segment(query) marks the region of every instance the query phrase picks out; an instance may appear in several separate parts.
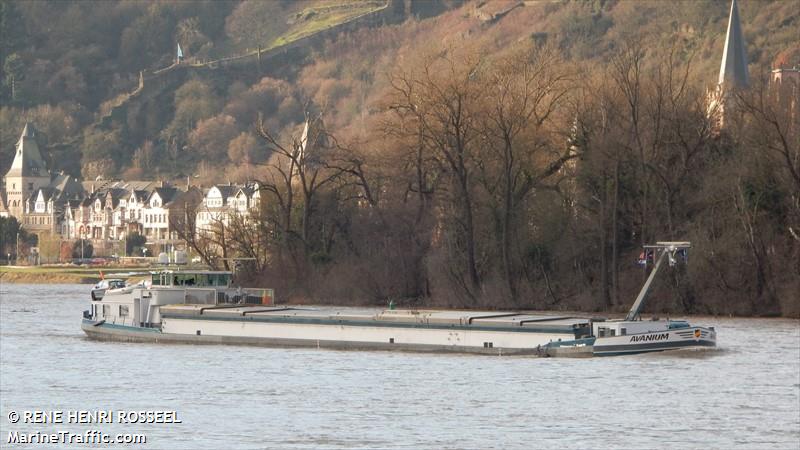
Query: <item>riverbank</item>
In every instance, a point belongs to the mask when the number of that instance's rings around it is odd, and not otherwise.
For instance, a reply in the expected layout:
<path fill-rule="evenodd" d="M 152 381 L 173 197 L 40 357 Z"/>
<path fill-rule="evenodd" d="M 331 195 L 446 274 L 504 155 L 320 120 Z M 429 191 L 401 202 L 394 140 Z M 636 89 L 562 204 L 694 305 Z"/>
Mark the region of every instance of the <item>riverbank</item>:
<path fill-rule="evenodd" d="M 148 272 L 149 268 L 144 266 L 96 267 L 64 266 L 0 266 L 0 283 L 25 284 L 96 284 L 102 277 L 109 278 L 141 278 Z"/>

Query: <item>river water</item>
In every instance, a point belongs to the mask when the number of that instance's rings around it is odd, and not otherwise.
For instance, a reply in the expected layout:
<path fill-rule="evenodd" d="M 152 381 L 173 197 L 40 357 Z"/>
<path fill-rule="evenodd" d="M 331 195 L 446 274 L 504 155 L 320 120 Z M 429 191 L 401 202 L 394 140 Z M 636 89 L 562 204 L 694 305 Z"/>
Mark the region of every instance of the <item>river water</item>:
<path fill-rule="evenodd" d="M 88 430 L 145 435 L 148 443 L 125 448 L 171 449 L 276 448 L 443 448 L 466 449 L 504 448 L 800 448 L 800 322 L 794 320 L 706 318 L 693 319 L 718 328 L 718 349 L 605 358 L 571 359 L 260 348 L 256 347 L 108 343 L 88 341 L 80 330 L 80 315 L 89 303 L 87 285 L 2 285 L 0 294 L 0 448 L 73 448 L 86 446 L 8 444 L 9 432 L 85 434 Z M 66 423 L 69 411 L 176 410 L 181 424 L 42 424 L 10 423 L 9 412 L 62 411 Z"/>

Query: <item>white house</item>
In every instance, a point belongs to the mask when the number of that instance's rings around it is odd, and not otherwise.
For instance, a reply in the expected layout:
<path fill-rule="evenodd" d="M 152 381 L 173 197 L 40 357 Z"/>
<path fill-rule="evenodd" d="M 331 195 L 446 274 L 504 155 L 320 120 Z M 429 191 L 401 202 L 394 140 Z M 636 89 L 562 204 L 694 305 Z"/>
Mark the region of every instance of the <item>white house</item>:
<path fill-rule="evenodd" d="M 178 192 L 177 188 L 171 187 L 160 187 L 153 190 L 147 201 L 146 207 L 141 209 L 143 234 L 147 238 L 148 242 L 159 243 L 177 238 L 170 233 L 170 217 L 169 208 L 170 204 Z"/>
<path fill-rule="evenodd" d="M 197 233 L 206 233 L 210 231 L 219 224 L 228 225 L 229 221 L 229 217 L 230 203 L 237 190 L 236 186 L 230 185 L 214 185 L 206 193 L 201 204 L 198 208 L 196 213 L 195 228 Z"/>
<path fill-rule="evenodd" d="M 206 233 L 210 231 L 216 226 L 222 225 L 226 226 L 230 224 L 230 218 L 234 215 L 246 218 L 250 217 L 254 210 L 260 206 L 260 186 L 256 183 L 249 183 L 241 186 L 227 185 L 217 185 L 210 188 L 206 193 L 200 206 L 197 210 L 196 221 L 196 233 Z"/>

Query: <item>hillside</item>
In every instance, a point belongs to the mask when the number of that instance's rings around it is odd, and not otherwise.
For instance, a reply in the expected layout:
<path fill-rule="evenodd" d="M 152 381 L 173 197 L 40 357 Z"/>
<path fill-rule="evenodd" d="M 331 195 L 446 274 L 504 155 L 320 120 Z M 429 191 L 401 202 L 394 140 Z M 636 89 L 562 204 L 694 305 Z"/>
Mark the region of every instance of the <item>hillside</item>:
<path fill-rule="evenodd" d="M 202 155 L 222 164 L 230 161 L 227 142 L 206 142 L 204 130 L 224 122 L 223 134 L 234 137 L 249 136 L 257 111 L 262 111 L 276 128 L 291 127 L 302 119 L 301 106 L 309 102 L 336 111 L 335 126 L 348 126 L 368 112 L 367 98 L 380 91 L 389 74 L 401 67 L 397 62 L 430 49 L 430 43 L 446 46 L 471 46 L 482 52 L 496 52 L 522 40 L 555 42 L 570 58 L 594 67 L 603 66 L 610 53 L 633 34 L 646 36 L 662 50 L 666 42 L 680 43 L 683 52 L 692 52 L 697 76 L 713 83 L 722 47 L 727 9 L 724 1 L 595 1 L 591 2 L 527 1 L 452 2 L 412 2 L 407 8 L 412 18 L 403 24 L 375 26 L 325 36 L 327 44 L 312 41 L 307 44 L 314 54 L 301 53 L 256 67 L 255 58 L 235 71 L 185 71 L 111 126 L 93 127 L 109 110 L 136 89 L 140 71 L 152 71 L 169 66 L 174 60 L 176 43 L 180 43 L 189 65 L 269 50 L 383 8 L 399 8 L 384 1 L 325 0 L 280 2 L 241 1 L 155 2 L 150 3 L 73 1 L 69 2 L 2 2 L 2 108 L 0 112 L 0 172 L 9 166 L 13 143 L 25 120 L 35 121 L 42 132 L 53 168 L 87 176 L 119 176 L 134 168 L 135 175 L 155 177 L 196 170 Z M 743 2 L 741 7 L 753 73 L 768 69 L 776 54 L 797 40 L 798 12 L 794 1 Z M 166 173 L 155 173 L 140 149 L 146 144 L 149 159 L 177 158 L 177 151 L 169 146 L 200 148 L 167 165 L 157 165 Z M 259 151 L 248 147 L 242 151 L 258 158 Z"/>

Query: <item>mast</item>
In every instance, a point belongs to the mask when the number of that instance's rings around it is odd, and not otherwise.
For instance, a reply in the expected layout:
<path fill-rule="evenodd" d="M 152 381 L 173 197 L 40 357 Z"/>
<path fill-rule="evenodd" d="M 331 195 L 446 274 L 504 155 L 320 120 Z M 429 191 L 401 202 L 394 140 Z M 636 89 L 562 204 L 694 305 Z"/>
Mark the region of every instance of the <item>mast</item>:
<path fill-rule="evenodd" d="M 644 245 L 645 252 L 651 249 L 660 254 L 656 263 L 648 278 L 640 291 L 625 320 L 630 321 L 636 320 L 636 318 L 639 314 L 649 291 L 650 287 L 658 272 L 665 258 L 669 257 L 669 262 L 670 266 L 674 266 L 677 261 L 675 257 L 678 252 L 682 250 L 684 251 L 692 247 L 690 242 L 658 242 L 654 245 Z"/>

